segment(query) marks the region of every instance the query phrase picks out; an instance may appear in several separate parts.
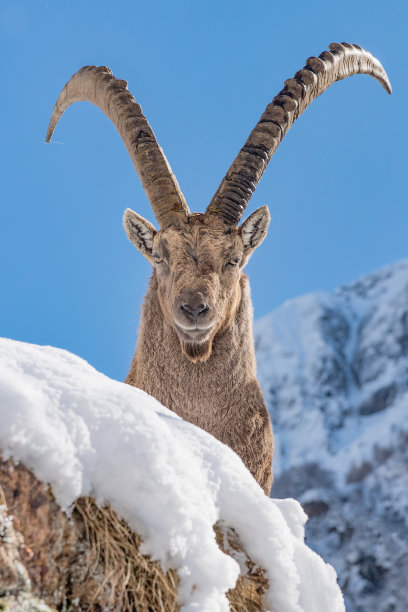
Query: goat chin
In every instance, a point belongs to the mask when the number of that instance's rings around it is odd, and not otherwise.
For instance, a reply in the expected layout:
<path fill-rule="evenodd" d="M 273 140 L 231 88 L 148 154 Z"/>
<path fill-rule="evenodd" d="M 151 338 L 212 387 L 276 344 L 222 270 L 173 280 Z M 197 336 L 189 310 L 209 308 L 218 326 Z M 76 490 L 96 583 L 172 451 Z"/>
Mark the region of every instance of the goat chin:
<path fill-rule="evenodd" d="M 211 333 L 214 329 L 215 326 L 213 324 L 205 326 L 195 327 L 184 327 L 177 323 L 175 325 L 176 332 L 181 342 L 196 344 L 199 345 L 199 344 L 208 343 Z"/>
<path fill-rule="evenodd" d="M 182 352 L 191 362 L 195 363 L 200 362 L 204 362 L 208 360 L 211 354 L 212 350 L 212 338 L 202 342 L 187 342 L 183 340 L 180 340 Z"/>

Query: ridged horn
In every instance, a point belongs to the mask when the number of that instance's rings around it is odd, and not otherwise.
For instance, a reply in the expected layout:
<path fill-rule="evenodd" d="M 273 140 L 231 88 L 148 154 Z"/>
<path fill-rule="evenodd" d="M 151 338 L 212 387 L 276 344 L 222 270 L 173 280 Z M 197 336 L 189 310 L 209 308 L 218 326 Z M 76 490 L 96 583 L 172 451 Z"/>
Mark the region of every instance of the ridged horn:
<path fill-rule="evenodd" d="M 312 57 L 307 60 L 305 67 L 284 83 L 284 87 L 266 108 L 263 114 L 219 186 L 206 211 L 206 215 L 215 215 L 229 225 L 237 225 L 272 156 L 285 135 L 296 119 L 301 115 L 311 102 L 335 82 L 355 74 L 368 74 L 376 79 L 390 95 L 392 90 L 386 73 L 380 62 L 367 51 L 363 50 L 360 46 L 347 43 L 333 43 L 329 45 L 330 51 L 323 51 L 319 57 Z"/>
<path fill-rule="evenodd" d="M 58 121 L 66 109 L 76 101 L 88 101 L 99 107 L 113 123 L 118 131 L 127 149 L 145 190 L 156 217 L 161 227 L 167 226 L 181 218 L 185 219 L 190 212 L 176 179 L 162 150 L 157 141 L 152 129 L 144 116 L 140 105 L 136 103 L 132 95 L 128 90 L 126 81 L 116 79 L 107 67 L 85 66 L 72 76 L 62 90 L 54 107 L 45 140 L 50 141 Z"/>

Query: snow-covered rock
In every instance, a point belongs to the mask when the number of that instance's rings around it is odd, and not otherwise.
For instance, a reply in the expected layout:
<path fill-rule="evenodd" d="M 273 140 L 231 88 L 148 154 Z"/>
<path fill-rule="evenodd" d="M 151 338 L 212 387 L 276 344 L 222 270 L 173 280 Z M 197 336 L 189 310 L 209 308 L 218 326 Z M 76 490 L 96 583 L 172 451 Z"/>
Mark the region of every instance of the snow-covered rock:
<path fill-rule="evenodd" d="M 408 610 L 408 591 L 405 584 L 408 565 L 408 259 L 379 270 L 331 294 L 322 293 L 310 294 L 288 302 L 255 324 L 258 375 L 273 422 L 276 447 L 274 461 L 275 482 L 272 495 L 297 498 L 311 517 L 307 529 L 308 543 L 335 566 L 344 592 L 348 612 L 402 612 Z"/>
<path fill-rule="evenodd" d="M 81 359 L 63 350 L 0 339 L 0 450 L 4 458 L 11 457 L 31 469 L 41 481 L 51 484 L 57 502 L 66 510 L 79 496 L 93 496 L 101 504 L 109 503 L 144 540 L 143 551 L 160 561 L 163 567 L 176 569 L 180 578 L 179 595 L 185 611 L 215 612 L 229 609 L 225 592 L 234 585 L 239 573 L 239 563 L 217 547 L 213 526 L 218 521 L 234 529 L 251 560 L 264 569 L 269 583 L 265 604 L 270 611 L 281 612 L 340 612 L 344 610 L 343 598 L 337 584 L 334 570 L 304 544 L 304 524 L 306 517 L 299 504 L 293 500 L 272 500 L 267 498 L 235 453 L 205 432 L 181 419 L 142 391 L 112 380 L 99 373 Z"/>

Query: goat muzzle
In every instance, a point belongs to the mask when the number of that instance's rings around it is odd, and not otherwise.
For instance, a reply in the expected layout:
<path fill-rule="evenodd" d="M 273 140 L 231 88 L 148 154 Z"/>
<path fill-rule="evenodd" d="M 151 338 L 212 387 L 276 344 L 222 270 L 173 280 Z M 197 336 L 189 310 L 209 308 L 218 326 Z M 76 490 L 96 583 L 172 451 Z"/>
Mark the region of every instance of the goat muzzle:
<path fill-rule="evenodd" d="M 173 315 L 175 324 L 178 332 L 184 341 L 190 341 L 199 342 L 207 339 L 210 331 L 214 326 L 214 322 L 213 310 L 210 305 L 207 297 L 203 291 L 199 290 L 194 290 L 185 288 L 176 299 L 173 308 Z"/>

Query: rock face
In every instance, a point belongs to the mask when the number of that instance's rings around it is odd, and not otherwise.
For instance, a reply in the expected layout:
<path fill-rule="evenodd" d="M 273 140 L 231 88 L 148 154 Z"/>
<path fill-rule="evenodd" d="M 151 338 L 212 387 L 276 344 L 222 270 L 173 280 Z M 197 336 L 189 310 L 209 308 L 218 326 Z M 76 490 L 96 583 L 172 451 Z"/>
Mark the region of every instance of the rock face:
<path fill-rule="evenodd" d="M 40 611 L 42 605 L 48 604 L 54 609 L 75 609 L 74 603 L 82 600 L 84 609 L 91 609 L 94 604 L 104 604 L 103 588 L 99 596 L 93 597 L 102 583 L 102 573 L 84 536 L 83 525 L 64 514 L 54 500 L 51 491 L 44 485 L 27 469 L 8 460 L 0 462 L 0 479 L 3 502 L 1 515 L 3 528 L 0 537 L 0 600 L 7 598 L 8 609 L 34 610 L 37 604 Z"/>
<path fill-rule="evenodd" d="M 273 497 L 296 497 L 310 517 L 307 529 L 308 544 L 336 568 L 349 612 L 402 612 L 408 609 L 408 591 L 404 583 L 408 568 L 408 259 L 384 268 L 332 294 L 317 293 L 292 300 L 255 324 L 255 334 L 259 377 L 273 422 L 276 442 Z"/>

